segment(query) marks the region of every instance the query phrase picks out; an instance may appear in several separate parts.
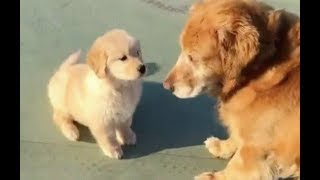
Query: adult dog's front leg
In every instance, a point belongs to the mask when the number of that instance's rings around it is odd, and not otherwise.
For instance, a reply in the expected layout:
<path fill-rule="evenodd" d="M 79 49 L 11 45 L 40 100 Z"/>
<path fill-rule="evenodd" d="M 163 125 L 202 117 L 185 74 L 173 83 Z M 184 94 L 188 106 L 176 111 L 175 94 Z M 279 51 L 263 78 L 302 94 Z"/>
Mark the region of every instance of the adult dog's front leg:
<path fill-rule="evenodd" d="M 237 149 L 237 145 L 233 138 L 231 138 L 231 137 L 226 140 L 221 140 L 218 138 L 214 137 L 210 137 L 204 142 L 206 147 L 212 155 L 219 158 L 228 159 L 235 153 Z"/>
<path fill-rule="evenodd" d="M 228 164 L 224 170 L 217 172 L 206 172 L 199 175 L 195 177 L 195 180 L 271 180 L 275 179 L 276 175 L 272 170 L 270 165 L 265 158 L 264 153 L 259 147 L 251 146 L 244 146 L 239 148 Z"/>

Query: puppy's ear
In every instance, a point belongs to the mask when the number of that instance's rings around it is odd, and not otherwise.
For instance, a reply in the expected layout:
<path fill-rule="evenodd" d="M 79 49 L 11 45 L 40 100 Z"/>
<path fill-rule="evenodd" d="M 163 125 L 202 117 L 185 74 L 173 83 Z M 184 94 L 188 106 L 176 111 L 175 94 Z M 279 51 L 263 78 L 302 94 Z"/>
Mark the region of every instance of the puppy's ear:
<path fill-rule="evenodd" d="M 237 78 L 241 72 L 242 69 L 251 61 L 252 61 L 259 52 L 259 45 L 260 47 L 259 38 L 259 34 L 257 30 L 253 25 L 249 23 L 251 21 L 247 19 L 237 19 L 232 23 L 230 23 L 228 27 L 222 27 L 216 31 L 218 38 L 218 44 L 220 48 L 219 50 L 222 63 L 226 78 L 231 79 Z"/>
<path fill-rule="evenodd" d="M 107 63 L 107 58 L 108 58 L 104 48 L 103 47 L 98 45 L 98 42 L 96 42 L 91 48 L 88 53 L 87 58 L 87 63 L 90 67 L 96 74 L 99 78 L 101 78 L 105 77 L 105 71 Z"/>

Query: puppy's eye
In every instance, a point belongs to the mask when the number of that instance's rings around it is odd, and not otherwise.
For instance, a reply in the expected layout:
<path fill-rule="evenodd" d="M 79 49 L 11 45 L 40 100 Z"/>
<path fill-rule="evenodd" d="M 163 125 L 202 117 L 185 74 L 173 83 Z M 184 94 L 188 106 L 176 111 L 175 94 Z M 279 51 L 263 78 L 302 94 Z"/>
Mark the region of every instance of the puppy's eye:
<path fill-rule="evenodd" d="M 127 60 L 127 56 L 125 55 L 121 57 L 120 60 L 123 61 Z"/>
<path fill-rule="evenodd" d="M 191 55 L 188 55 L 189 60 L 190 60 L 192 63 L 193 59 Z"/>
<path fill-rule="evenodd" d="M 140 56 L 140 51 L 138 50 L 137 52 L 137 56 Z"/>

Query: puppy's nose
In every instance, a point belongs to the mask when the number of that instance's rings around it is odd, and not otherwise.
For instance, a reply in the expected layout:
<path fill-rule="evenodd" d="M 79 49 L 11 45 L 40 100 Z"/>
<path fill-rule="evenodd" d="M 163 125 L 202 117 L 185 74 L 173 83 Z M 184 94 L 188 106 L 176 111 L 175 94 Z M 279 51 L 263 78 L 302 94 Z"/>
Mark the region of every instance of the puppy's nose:
<path fill-rule="evenodd" d="M 146 70 L 146 69 L 145 65 L 142 65 L 138 66 L 138 71 L 142 74 L 144 74 Z"/>
<path fill-rule="evenodd" d="M 164 88 L 173 92 L 174 90 L 174 86 L 172 85 L 170 85 L 172 84 L 167 81 L 165 81 L 164 80 L 163 85 Z"/>

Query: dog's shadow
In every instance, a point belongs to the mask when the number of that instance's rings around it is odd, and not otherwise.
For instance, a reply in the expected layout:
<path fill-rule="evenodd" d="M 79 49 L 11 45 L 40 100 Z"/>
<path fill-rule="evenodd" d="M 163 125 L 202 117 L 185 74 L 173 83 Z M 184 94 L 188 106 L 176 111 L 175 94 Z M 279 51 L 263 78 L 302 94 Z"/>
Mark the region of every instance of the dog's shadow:
<path fill-rule="evenodd" d="M 157 73 L 160 69 L 159 65 L 156 63 L 148 62 L 150 63 L 145 63 L 146 67 L 147 67 L 147 71 L 146 76 L 149 76 Z"/>
<path fill-rule="evenodd" d="M 204 140 L 209 136 L 213 135 L 224 139 L 226 136 L 224 129 L 219 124 L 216 119 L 217 116 L 214 113 L 214 101 L 205 96 L 189 99 L 178 99 L 168 91 L 164 90 L 160 83 L 150 82 L 144 82 L 143 94 L 134 116 L 133 125 L 133 129 L 136 133 L 137 137 L 137 145 L 125 148 L 125 158 L 134 158 L 147 155 L 156 152 L 166 149 L 185 147 L 197 145 L 202 145 Z M 95 141 L 87 128 L 81 127 L 81 141 L 95 143 Z"/>

